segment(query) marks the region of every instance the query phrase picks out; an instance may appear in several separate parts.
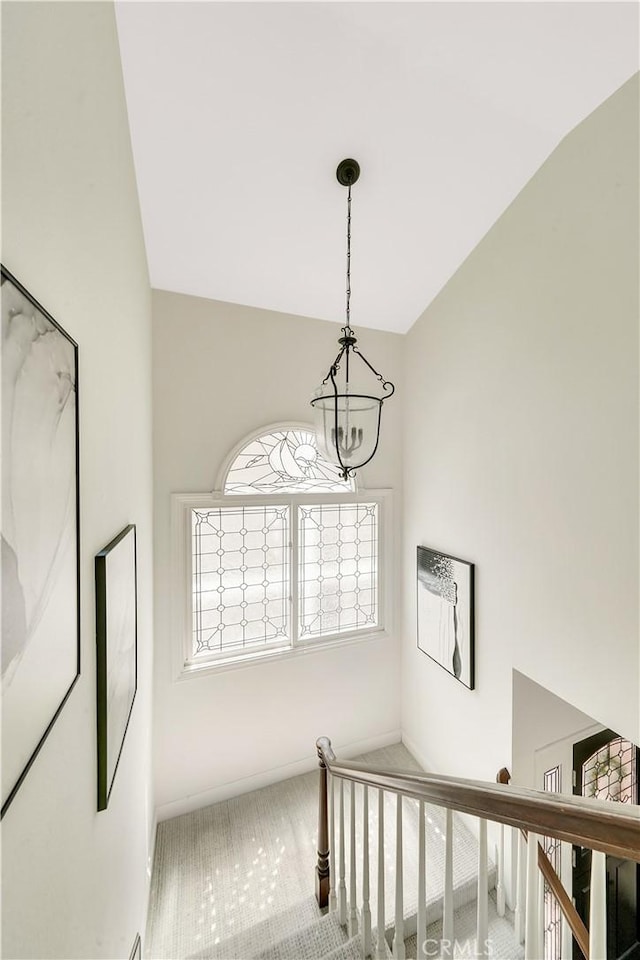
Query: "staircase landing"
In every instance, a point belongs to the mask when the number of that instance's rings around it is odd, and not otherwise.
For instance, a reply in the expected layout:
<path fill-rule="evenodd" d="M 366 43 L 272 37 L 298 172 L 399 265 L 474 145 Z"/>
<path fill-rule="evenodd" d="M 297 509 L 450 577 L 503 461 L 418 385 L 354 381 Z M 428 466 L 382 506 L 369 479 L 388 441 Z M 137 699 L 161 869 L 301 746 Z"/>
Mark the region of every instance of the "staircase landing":
<path fill-rule="evenodd" d="M 301 956 L 324 957 L 335 947 L 338 956 L 348 956 L 356 948 L 333 929 L 339 925 L 321 919 L 314 897 L 318 788 L 318 773 L 314 771 L 161 823 L 158 828 L 145 954 L 153 960 L 247 960 L 261 956 L 280 957 L 273 947 L 308 930 L 309 946 Z M 441 915 L 444 862 L 444 810 L 428 806 L 427 811 L 427 879 L 428 923 L 436 923 Z M 457 816 L 454 834 L 454 904 L 458 910 L 476 897 L 477 843 Z M 405 799 L 405 917 L 415 916 L 417 802 Z M 395 797 L 387 793 L 385 801 L 386 891 L 389 911 L 393 900 Z M 402 743 L 357 758 L 384 767 L 422 770 Z M 377 791 L 371 790 L 370 830 L 372 842 L 377 835 Z M 375 914 L 375 878 L 376 850 L 372 848 L 372 910 Z M 360 855 L 358 859 L 358 891 L 360 884 Z M 326 940 L 330 925 L 333 935 Z M 387 927 L 393 919 L 387 914 Z"/>

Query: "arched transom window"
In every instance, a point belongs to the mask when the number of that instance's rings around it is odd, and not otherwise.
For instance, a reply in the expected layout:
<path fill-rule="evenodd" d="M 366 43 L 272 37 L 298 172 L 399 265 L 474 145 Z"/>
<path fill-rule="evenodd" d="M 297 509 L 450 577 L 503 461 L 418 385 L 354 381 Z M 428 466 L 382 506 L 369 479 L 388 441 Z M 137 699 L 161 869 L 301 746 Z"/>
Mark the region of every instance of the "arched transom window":
<path fill-rule="evenodd" d="M 291 429 L 265 433 L 251 440 L 242 447 L 233 460 L 227 472 L 224 484 L 224 494 L 231 495 L 334 492 L 339 493 L 354 491 L 353 480 L 345 481 L 340 477 L 339 467 L 322 457 L 318 450 L 314 433 L 303 429 Z"/>
<path fill-rule="evenodd" d="M 312 430 L 301 427 L 271 429 L 249 439 L 237 448 L 222 479 L 222 494 L 205 495 L 174 495 L 174 507 L 181 511 L 182 523 L 174 524 L 176 552 L 191 544 L 185 563 L 185 603 L 176 606 L 186 612 L 183 671 L 191 672 L 213 661 L 244 660 L 294 649 L 299 646 L 353 638 L 383 631 L 381 593 L 381 522 L 385 492 L 357 495 L 353 479 L 342 480 L 337 466 L 320 456 Z"/>

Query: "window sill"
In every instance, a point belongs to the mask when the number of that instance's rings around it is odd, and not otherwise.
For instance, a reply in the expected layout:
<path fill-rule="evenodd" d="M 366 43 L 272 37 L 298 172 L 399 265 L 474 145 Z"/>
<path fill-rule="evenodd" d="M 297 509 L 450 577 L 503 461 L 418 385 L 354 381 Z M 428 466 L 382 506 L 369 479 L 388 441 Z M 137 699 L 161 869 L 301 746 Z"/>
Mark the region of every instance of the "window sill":
<path fill-rule="evenodd" d="M 345 638 L 334 638 L 324 641 L 300 644 L 293 647 L 266 650 L 262 653 L 217 660 L 209 660 L 198 663 L 190 661 L 185 663 L 175 679 L 179 682 L 196 678 L 221 674 L 229 671 L 260 666 L 264 664 L 305 657 L 327 651 L 331 651 L 377 640 L 384 640 L 390 637 L 389 629 L 379 628 L 368 632 Z"/>

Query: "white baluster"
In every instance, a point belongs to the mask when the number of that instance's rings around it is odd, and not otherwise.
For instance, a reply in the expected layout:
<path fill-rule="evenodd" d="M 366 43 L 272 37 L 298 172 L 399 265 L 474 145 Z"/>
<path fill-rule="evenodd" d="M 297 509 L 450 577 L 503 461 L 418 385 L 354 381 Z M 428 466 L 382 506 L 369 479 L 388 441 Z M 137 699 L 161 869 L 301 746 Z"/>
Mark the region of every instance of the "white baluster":
<path fill-rule="evenodd" d="M 572 876 L 573 846 L 565 841 L 561 841 L 561 862 L 560 877 L 570 898 L 572 891 Z M 573 935 L 570 926 L 562 911 L 561 918 L 561 951 L 560 955 L 563 960 L 572 960 L 573 956 Z"/>
<path fill-rule="evenodd" d="M 538 870 L 538 835 L 529 832 L 527 846 L 526 906 L 525 925 L 525 960 L 542 960 L 540 951 L 539 936 L 539 893 Z"/>
<path fill-rule="evenodd" d="M 395 898 L 395 928 L 393 946 L 393 956 L 398 960 L 405 960 L 403 901 L 403 822 L 402 818 L 403 810 L 403 801 L 402 794 L 397 794 L 396 836 L 396 875 Z"/>
<path fill-rule="evenodd" d="M 524 943 L 525 938 L 526 886 L 526 871 L 527 849 L 525 840 L 520 829 L 516 828 L 514 831 L 516 840 L 517 850 L 516 885 L 516 901 L 514 921 L 516 940 L 518 944 Z"/>
<path fill-rule="evenodd" d="M 561 960 L 572 960 L 573 956 L 573 936 L 570 925 L 562 912 L 561 927 Z M 571 899 L 572 883 L 572 872 L 570 868 L 568 874 L 570 882 L 567 891 Z M 570 845 L 563 842 L 561 848 L 569 847 L 571 860 L 568 862 L 571 866 L 573 853 Z M 566 871 L 560 876 L 564 884 L 564 876 Z M 565 862 L 564 857 L 562 862 L 564 867 Z"/>
<path fill-rule="evenodd" d="M 539 869 L 538 876 L 538 909 L 537 913 L 538 931 L 538 942 L 540 957 L 545 958 L 545 881 L 542 873 Z"/>
<path fill-rule="evenodd" d="M 590 960 L 606 960 L 607 954 L 607 926 L 606 903 L 606 857 L 604 853 L 597 851 L 592 851 L 590 894 L 589 929 L 589 954 Z"/>
<path fill-rule="evenodd" d="M 385 879 L 384 840 L 384 791 L 381 787 L 378 791 L 378 878 L 377 901 L 377 949 L 376 954 L 377 960 L 386 960 L 385 934 L 385 897 L 384 893 Z"/>
<path fill-rule="evenodd" d="M 356 786 L 355 782 L 351 782 L 350 787 L 351 802 L 350 803 L 350 871 L 349 878 L 350 882 L 349 893 L 349 936 L 354 937 L 358 932 L 357 893 L 356 846 Z"/>
<path fill-rule="evenodd" d="M 420 800 L 418 806 L 418 892 L 417 915 L 417 956 L 418 960 L 426 958 L 425 944 L 427 933 L 426 908 L 426 860 L 425 837 L 425 808 L 424 801 Z"/>
<path fill-rule="evenodd" d="M 339 874 L 338 895 L 339 921 L 342 926 L 346 926 L 347 922 L 347 906 L 345 876 L 345 822 L 344 799 L 344 779 L 339 779 L 339 817 L 340 821 L 339 830 L 340 841 L 339 858 Z"/>
<path fill-rule="evenodd" d="M 334 778 L 330 773 L 328 776 L 328 804 L 329 826 L 329 859 L 330 881 L 329 912 L 335 912 L 337 908 L 336 883 L 336 871 L 335 844 L 336 840 L 335 827 L 335 799 Z"/>
<path fill-rule="evenodd" d="M 573 954 L 573 935 L 569 924 L 564 914 L 562 914 L 561 923 L 561 960 L 572 960 Z"/>
<path fill-rule="evenodd" d="M 441 947 L 442 958 L 449 958 L 453 957 L 454 925 L 453 882 L 453 813 L 450 809 L 446 809 L 445 842 L 445 861 L 443 907 L 443 925 Z"/>
<path fill-rule="evenodd" d="M 487 840 L 487 822 L 483 819 L 479 819 L 478 860 L 477 916 L 476 954 L 478 958 L 485 958 L 489 957 L 488 948 L 488 863 Z"/>
<path fill-rule="evenodd" d="M 372 951 L 371 918 L 370 903 L 369 852 L 369 817 L 368 786 L 363 785 L 363 849 L 362 912 L 362 943 L 363 957 L 371 956 Z"/>
<path fill-rule="evenodd" d="M 505 872 L 505 829 L 504 824 L 500 824 L 500 835 L 498 848 L 497 865 L 497 881 L 496 892 L 497 912 L 499 917 L 504 917 L 506 905 L 504 876 Z"/>

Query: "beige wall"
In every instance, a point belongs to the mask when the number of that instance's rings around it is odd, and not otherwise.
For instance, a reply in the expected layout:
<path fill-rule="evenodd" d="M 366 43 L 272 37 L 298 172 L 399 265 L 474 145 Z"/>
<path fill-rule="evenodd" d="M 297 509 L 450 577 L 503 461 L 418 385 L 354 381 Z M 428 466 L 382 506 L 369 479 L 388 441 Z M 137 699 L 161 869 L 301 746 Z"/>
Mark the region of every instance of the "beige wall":
<path fill-rule="evenodd" d="M 582 712 L 515 670 L 513 674 L 512 733 L 512 783 L 534 789 L 543 789 L 543 783 L 536 774 L 536 753 L 560 741 L 577 742 L 589 735 L 597 725 L 592 717 Z M 562 771 L 569 782 L 563 783 L 564 792 L 571 792 L 571 767 L 567 764 L 567 769 Z"/>
<path fill-rule="evenodd" d="M 636 76 L 567 136 L 406 336 L 405 404 L 403 730 L 425 760 L 442 772 L 490 779 L 511 757 L 512 669 L 520 671 L 585 713 L 635 741 L 640 742 L 638 584 L 638 83 Z M 476 563 L 476 690 L 470 693 L 415 649 L 415 544 L 431 546 Z"/>
<path fill-rule="evenodd" d="M 326 733 L 341 747 L 390 736 L 399 739 L 399 635 L 267 664 L 259 664 L 177 682 L 173 679 L 171 654 L 182 639 L 171 632 L 170 493 L 212 491 L 224 458 L 249 432 L 280 421 L 310 421 L 309 398 L 337 351 L 339 325 L 154 290 L 153 309 L 156 641 L 156 684 L 155 743 L 157 803 L 163 817 L 313 766 L 315 738 Z M 359 478 L 366 487 L 392 487 L 396 492 L 396 517 L 400 517 L 401 400 L 394 397 L 385 408 L 380 452 Z M 400 381 L 402 336 L 362 330 L 361 349 L 391 380 Z"/>
<path fill-rule="evenodd" d="M 151 850 L 153 805 L 150 760 L 152 632 L 150 294 L 131 154 L 113 7 L 106 3 L 35 3 L 2 4 L 3 264 L 34 294 L 79 344 L 81 563 L 81 677 L 2 822 L 2 951 L 5 958 L 128 958 L 136 932 L 144 933 Z M 129 521 L 137 524 L 138 542 L 139 686 L 108 810 L 97 814 L 94 556 Z"/>
<path fill-rule="evenodd" d="M 512 670 L 516 669 L 622 734 L 640 741 L 638 627 L 638 107 L 637 80 L 628 84 L 567 137 L 406 337 L 363 330 L 362 349 L 400 388 L 386 411 L 380 452 L 361 477 L 367 487 L 393 487 L 404 536 L 404 573 L 394 566 L 404 608 L 401 708 L 399 629 L 392 638 L 176 683 L 171 669 L 169 493 L 210 490 L 228 449 L 261 424 L 309 418 L 308 396 L 335 351 L 337 325 L 160 292 L 154 295 L 153 360 L 156 632 L 155 802 L 168 811 L 281 776 L 312 763 L 313 739 L 323 733 L 345 748 L 396 736 L 400 727 L 420 756 L 442 771 L 489 778 L 511 757 Z M 81 388 L 82 676 L 3 822 L 3 954 L 8 957 L 124 957 L 144 923 L 153 832 L 153 792 L 150 757 L 152 644 L 151 557 L 151 308 L 112 5 L 104 3 L 4 3 L 3 7 L 3 261 L 79 342 Z M 109 809 L 96 813 L 94 554 L 128 521 L 139 525 L 139 689 Z M 477 690 L 470 694 L 415 650 L 415 544 L 430 544 L 477 564 Z"/>

